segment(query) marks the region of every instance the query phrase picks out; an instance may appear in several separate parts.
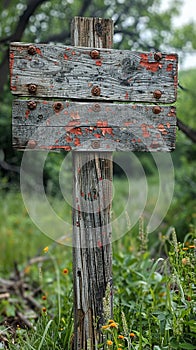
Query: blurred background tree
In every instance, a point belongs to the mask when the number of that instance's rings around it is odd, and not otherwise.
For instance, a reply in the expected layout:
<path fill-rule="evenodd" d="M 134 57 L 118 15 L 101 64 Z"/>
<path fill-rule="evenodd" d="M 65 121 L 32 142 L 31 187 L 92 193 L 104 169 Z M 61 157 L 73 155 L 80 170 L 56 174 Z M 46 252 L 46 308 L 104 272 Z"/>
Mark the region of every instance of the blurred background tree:
<path fill-rule="evenodd" d="M 185 57 L 187 52 L 194 53 L 196 49 L 196 22 L 191 22 L 176 29 L 172 20 L 179 15 L 183 4 L 183 0 L 170 0 L 168 7 L 162 6 L 165 0 L 86 0 L 82 1 L 78 0 L 2 0 L 0 6 L 0 43 L 1 47 L 0 54 L 0 137 L 1 141 L 0 150 L 0 180 L 1 188 L 9 189 L 11 184 L 19 185 L 19 167 L 23 152 L 12 150 L 11 137 L 11 110 L 12 98 L 9 88 L 9 65 L 8 61 L 9 51 L 9 43 L 15 41 L 51 43 L 63 43 L 70 46 L 70 29 L 71 19 L 75 16 L 82 16 L 112 18 L 114 22 L 114 48 L 121 49 L 151 51 L 174 51 L 180 53 L 181 60 Z M 196 113 L 195 92 L 196 70 L 187 70 L 179 74 L 178 117 L 178 126 L 176 150 L 173 154 L 174 165 L 178 168 L 177 180 L 179 176 L 180 196 L 179 201 L 185 203 L 188 199 L 192 204 L 192 196 L 196 194 L 193 189 L 194 177 L 193 172 L 196 135 L 195 128 L 195 117 Z M 58 172 L 58 162 L 64 155 L 51 153 L 45 171 L 45 184 L 53 183 L 51 194 L 58 192 L 55 187 L 57 181 L 55 176 Z M 147 174 L 153 175 L 153 165 L 149 154 L 138 155 L 142 161 Z M 183 183 L 185 170 L 187 175 L 187 182 Z"/>

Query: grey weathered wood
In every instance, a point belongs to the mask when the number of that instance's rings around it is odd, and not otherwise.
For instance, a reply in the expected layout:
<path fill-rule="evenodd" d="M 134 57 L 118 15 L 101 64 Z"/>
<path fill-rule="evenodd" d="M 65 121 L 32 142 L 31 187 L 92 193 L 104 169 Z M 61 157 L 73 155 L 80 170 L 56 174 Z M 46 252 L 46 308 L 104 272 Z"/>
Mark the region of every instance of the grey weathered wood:
<path fill-rule="evenodd" d="M 112 175 L 113 171 L 112 158 L 112 152 L 89 152 L 90 148 L 85 152 L 73 152 L 73 169 L 74 173 L 73 186 L 73 202 L 74 206 L 73 213 L 73 264 L 74 286 L 74 350 L 84 350 L 97 349 L 99 344 L 103 343 L 104 338 L 100 328 L 105 322 L 108 317 L 112 317 L 112 262 L 111 229 L 110 221 L 112 194 Z M 73 44 L 77 46 L 85 45 L 90 47 L 94 42 L 99 47 L 111 47 L 113 36 L 113 21 L 109 20 L 90 18 L 82 18 L 76 17 L 72 23 L 72 36 Z M 102 349 L 106 349 L 107 345 L 103 344 Z"/>
<path fill-rule="evenodd" d="M 35 44 L 35 55 L 28 54 L 28 48 L 33 44 L 23 43 L 11 43 L 10 51 L 11 90 L 14 95 L 29 96 L 33 94 L 28 91 L 29 84 L 35 84 L 38 88 L 34 95 L 40 97 L 57 97 L 74 99 L 105 100 L 115 101 L 154 102 L 158 101 L 154 96 L 154 90 L 160 90 L 162 95 L 158 100 L 162 103 L 171 103 L 176 100 L 177 82 L 177 63 L 178 59 L 176 54 L 169 54 L 163 53 L 160 61 L 156 61 L 153 52 L 148 53 L 144 52 L 136 52 L 125 50 L 99 49 L 100 57 L 95 59 L 91 57 L 92 48 L 75 47 L 59 45 Z M 100 43 L 103 48 L 103 44 L 99 35 L 98 40 L 90 39 L 93 44 L 98 48 Z M 93 96 L 92 89 L 97 86 L 100 88 L 100 96 Z M 75 37 L 81 39 L 82 44 L 87 41 L 85 37 L 78 37 L 77 31 L 74 32 Z M 90 25 L 93 29 L 95 23 Z M 107 42 L 111 41 L 110 37 Z"/>
<path fill-rule="evenodd" d="M 54 111 L 55 101 L 32 100 L 32 101 L 37 104 L 34 110 L 29 110 L 29 100 L 17 100 L 13 102 L 13 137 L 14 147 L 23 149 L 27 144 L 29 140 L 36 140 L 35 149 L 43 148 L 56 150 L 61 148 L 67 150 L 94 150 L 96 146 L 98 150 L 107 151 L 170 151 L 174 149 L 175 145 L 176 115 L 175 107 L 171 106 L 160 106 L 160 114 L 154 114 L 154 105 L 139 105 L 119 104 L 105 103 L 101 104 L 95 103 L 85 103 L 65 101 L 58 101 L 61 107 L 61 111 Z"/>

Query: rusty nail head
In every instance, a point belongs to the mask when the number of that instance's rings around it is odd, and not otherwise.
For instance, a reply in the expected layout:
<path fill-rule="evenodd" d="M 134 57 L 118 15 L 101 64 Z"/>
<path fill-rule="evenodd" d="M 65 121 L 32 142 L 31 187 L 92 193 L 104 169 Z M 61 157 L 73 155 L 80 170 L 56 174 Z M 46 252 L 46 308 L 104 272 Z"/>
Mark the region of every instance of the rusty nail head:
<path fill-rule="evenodd" d="M 96 149 L 100 148 L 100 141 L 96 140 L 94 141 L 92 141 L 91 144 L 92 148 Z"/>
<path fill-rule="evenodd" d="M 161 107 L 159 106 L 154 106 L 153 109 L 153 113 L 155 114 L 159 114 L 161 111 Z"/>
<path fill-rule="evenodd" d="M 28 54 L 33 55 L 37 54 L 36 53 L 36 49 L 35 46 L 31 45 L 28 47 Z"/>
<path fill-rule="evenodd" d="M 28 143 L 28 148 L 33 149 L 36 147 L 37 143 L 35 140 L 29 140 Z"/>
<path fill-rule="evenodd" d="M 30 84 L 29 83 L 28 88 L 29 93 L 36 93 L 37 87 L 35 84 Z"/>
<path fill-rule="evenodd" d="M 92 111 L 99 112 L 101 110 L 101 106 L 97 103 L 94 104 L 92 109 L 94 110 Z"/>
<path fill-rule="evenodd" d="M 53 109 L 56 111 L 61 111 L 63 108 L 63 104 L 60 102 L 55 102 L 53 106 Z"/>
<path fill-rule="evenodd" d="M 162 94 L 160 90 L 155 90 L 153 96 L 154 94 L 154 98 L 159 99 L 161 98 Z"/>
<path fill-rule="evenodd" d="M 37 109 L 36 108 L 37 103 L 34 101 L 29 101 L 27 104 L 28 108 L 31 110 Z"/>
<path fill-rule="evenodd" d="M 94 86 L 91 91 L 92 95 L 95 96 L 100 96 L 101 90 L 99 86 Z"/>
<path fill-rule="evenodd" d="M 91 58 L 94 59 L 98 59 L 100 56 L 100 52 L 99 51 L 94 49 L 94 51 L 93 49 L 90 53 Z"/>
<path fill-rule="evenodd" d="M 156 61 L 160 61 L 162 58 L 162 53 L 161 52 L 157 52 L 154 54 L 154 58 Z"/>

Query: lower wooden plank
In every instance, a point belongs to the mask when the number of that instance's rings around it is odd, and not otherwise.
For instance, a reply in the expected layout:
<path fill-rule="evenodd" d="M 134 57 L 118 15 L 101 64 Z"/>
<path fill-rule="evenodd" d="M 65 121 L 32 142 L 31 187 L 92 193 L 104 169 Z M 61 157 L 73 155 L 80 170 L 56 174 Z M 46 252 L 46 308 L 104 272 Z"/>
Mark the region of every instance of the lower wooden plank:
<path fill-rule="evenodd" d="M 16 100 L 13 104 L 13 146 L 18 149 L 30 148 L 33 149 L 47 149 L 54 150 L 63 149 L 67 151 L 73 150 L 84 151 L 92 150 L 107 151 L 172 151 L 175 147 L 176 115 L 175 107 L 171 106 L 136 105 L 104 103 L 100 104 L 62 101 Z"/>

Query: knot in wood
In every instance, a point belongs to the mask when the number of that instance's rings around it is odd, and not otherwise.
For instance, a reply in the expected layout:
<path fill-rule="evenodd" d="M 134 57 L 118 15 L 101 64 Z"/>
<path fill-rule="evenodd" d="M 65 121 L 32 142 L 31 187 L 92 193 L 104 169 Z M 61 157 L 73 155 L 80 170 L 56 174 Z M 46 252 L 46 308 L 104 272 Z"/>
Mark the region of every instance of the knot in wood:
<path fill-rule="evenodd" d="M 91 91 L 92 95 L 95 96 L 100 96 L 101 90 L 99 86 L 94 86 Z"/>
<path fill-rule="evenodd" d="M 155 90 L 153 94 L 154 98 L 159 99 L 161 98 L 162 94 L 163 93 L 159 90 Z"/>
<path fill-rule="evenodd" d="M 54 111 L 58 112 L 62 110 L 63 108 L 63 104 L 60 102 L 55 102 L 53 106 Z"/>
<path fill-rule="evenodd" d="M 157 52 L 154 54 L 154 58 L 156 61 L 160 61 L 162 58 L 162 53 L 161 52 Z"/>
<path fill-rule="evenodd" d="M 161 111 L 161 107 L 159 106 L 154 106 L 153 109 L 153 113 L 155 114 L 159 114 Z"/>
<path fill-rule="evenodd" d="M 31 110 L 32 110 L 36 109 L 37 103 L 34 101 L 29 101 L 27 104 L 28 108 Z"/>
<path fill-rule="evenodd" d="M 28 90 L 30 94 L 31 93 L 35 94 L 37 90 L 37 85 L 33 84 L 29 84 L 28 86 Z"/>
<path fill-rule="evenodd" d="M 33 55 L 37 54 L 36 53 L 36 49 L 35 46 L 31 45 L 28 47 L 28 54 Z"/>
<path fill-rule="evenodd" d="M 101 23 L 97 22 L 95 25 L 95 30 L 98 36 L 102 36 L 103 32 L 103 27 Z"/>

